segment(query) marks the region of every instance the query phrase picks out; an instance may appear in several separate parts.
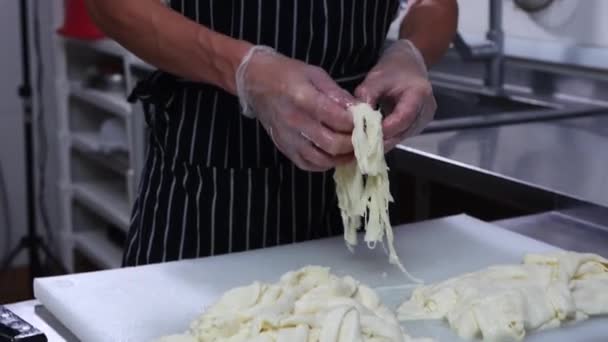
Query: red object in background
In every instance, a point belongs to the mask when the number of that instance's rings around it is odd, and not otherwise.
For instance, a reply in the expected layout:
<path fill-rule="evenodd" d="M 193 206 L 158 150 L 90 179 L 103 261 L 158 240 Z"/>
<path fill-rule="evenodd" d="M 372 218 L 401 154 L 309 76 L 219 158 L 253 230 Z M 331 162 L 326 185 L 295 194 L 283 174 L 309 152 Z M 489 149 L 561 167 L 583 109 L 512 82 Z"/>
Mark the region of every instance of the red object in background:
<path fill-rule="evenodd" d="M 104 38 L 105 36 L 101 30 L 94 24 L 86 8 L 84 0 L 65 0 L 65 18 L 63 27 L 58 30 L 58 33 L 67 37 L 89 40 L 94 40 Z"/>

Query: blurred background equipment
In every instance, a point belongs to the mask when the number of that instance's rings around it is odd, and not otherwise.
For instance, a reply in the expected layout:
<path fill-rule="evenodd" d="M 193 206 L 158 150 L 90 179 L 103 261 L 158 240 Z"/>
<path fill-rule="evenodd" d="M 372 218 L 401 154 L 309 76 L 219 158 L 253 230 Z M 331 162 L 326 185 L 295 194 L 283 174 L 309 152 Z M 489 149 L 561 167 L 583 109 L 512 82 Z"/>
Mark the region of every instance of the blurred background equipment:
<path fill-rule="evenodd" d="M 88 40 L 104 39 L 104 35 L 96 26 L 91 19 L 87 11 L 84 0 L 65 0 L 65 19 L 63 27 L 58 30 L 58 33 L 66 37 Z"/>
<path fill-rule="evenodd" d="M 551 5 L 554 1 L 555 0 L 514 0 L 515 4 L 522 9 L 528 12 L 537 12 L 543 10 Z"/>
<path fill-rule="evenodd" d="M 35 161 L 35 143 L 33 134 L 34 126 L 34 117 L 32 95 L 32 87 L 30 57 L 30 30 L 29 23 L 30 12 L 27 0 L 22 0 L 19 7 L 20 13 L 22 68 L 22 83 L 18 91 L 23 104 L 26 184 L 27 218 L 27 234 L 20 241 L 17 247 L 6 255 L 0 264 L 0 273 L 7 269 L 23 250 L 28 253 L 30 273 L 29 273 L 32 284 L 34 278 L 45 275 L 42 262 L 41 255 L 59 269 L 63 268 L 61 264 L 53 254 L 43 238 L 38 232 L 36 208 Z M 37 60 L 41 62 L 38 15 L 34 15 L 34 42 Z M 37 83 L 37 91 L 41 91 L 42 87 L 39 77 Z M 41 72 L 40 63 L 38 65 L 38 72 Z M 43 111 L 39 111 L 38 115 L 43 115 Z M 39 110 L 43 108 L 38 105 Z M 10 230 L 11 226 L 6 228 Z M 50 238 L 51 234 L 46 237 Z"/>

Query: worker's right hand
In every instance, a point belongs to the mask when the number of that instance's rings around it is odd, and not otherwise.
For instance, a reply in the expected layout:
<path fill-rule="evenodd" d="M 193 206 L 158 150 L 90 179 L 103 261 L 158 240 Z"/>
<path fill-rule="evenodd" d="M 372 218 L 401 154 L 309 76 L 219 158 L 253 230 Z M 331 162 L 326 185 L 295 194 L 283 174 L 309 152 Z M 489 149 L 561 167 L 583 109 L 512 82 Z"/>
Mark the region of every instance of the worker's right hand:
<path fill-rule="evenodd" d="M 324 171 L 349 162 L 354 158 L 351 137 L 353 126 L 352 116 L 346 107 L 354 102 L 354 98 L 335 83 L 323 69 L 284 56 L 267 47 L 256 46 L 244 58 L 237 72 L 237 90 L 245 116 L 257 118 L 265 128 L 279 150 L 300 168 L 309 171 Z"/>

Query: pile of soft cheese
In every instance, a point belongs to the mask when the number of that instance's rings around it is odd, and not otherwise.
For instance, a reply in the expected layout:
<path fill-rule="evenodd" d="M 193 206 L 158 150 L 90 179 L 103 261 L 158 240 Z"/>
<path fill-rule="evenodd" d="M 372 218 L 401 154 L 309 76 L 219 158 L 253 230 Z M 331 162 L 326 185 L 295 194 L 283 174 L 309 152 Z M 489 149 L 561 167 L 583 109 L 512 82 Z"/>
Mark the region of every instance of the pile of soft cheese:
<path fill-rule="evenodd" d="M 248 286 L 233 289 L 225 293 L 221 299 L 192 324 L 189 332 L 183 335 L 178 335 L 161 338 L 158 342 L 208 342 L 212 341 L 235 342 L 241 341 L 264 342 L 278 341 L 285 342 L 355 342 L 359 341 L 388 342 L 412 341 L 402 330 L 394 314 L 382 304 L 374 291 L 351 277 L 339 277 L 331 274 L 328 268 L 310 266 L 283 275 L 278 283 L 270 284 L 256 282 Z"/>
<path fill-rule="evenodd" d="M 405 302 L 398 310 L 399 320 L 446 319 L 451 327 L 461 337 L 469 339 L 478 338 L 488 341 L 515 341 L 522 340 L 527 332 L 562 326 L 565 322 L 585 319 L 590 316 L 608 314 L 608 260 L 596 255 L 561 251 L 544 254 L 530 254 L 525 256 L 523 264 L 493 266 L 483 270 L 453 278 L 440 283 L 417 288 L 409 301 Z"/>
<path fill-rule="evenodd" d="M 365 222 L 365 235 L 364 239 L 370 248 L 374 248 L 377 243 L 382 243 L 386 237 L 390 263 L 396 265 L 413 280 L 417 282 L 422 282 L 411 276 L 402 265 L 394 247 L 394 237 L 389 218 L 389 203 L 393 201 L 389 188 L 388 167 L 385 161 L 382 128 L 382 114 L 365 103 L 360 103 L 349 108 L 354 120 L 354 127 L 352 139 L 356 160 L 349 164 L 337 167 L 334 176 L 338 201 L 344 228 L 344 235 L 347 246 L 352 249 L 357 243 L 357 230 L 362 226 L 362 218 Z"/>

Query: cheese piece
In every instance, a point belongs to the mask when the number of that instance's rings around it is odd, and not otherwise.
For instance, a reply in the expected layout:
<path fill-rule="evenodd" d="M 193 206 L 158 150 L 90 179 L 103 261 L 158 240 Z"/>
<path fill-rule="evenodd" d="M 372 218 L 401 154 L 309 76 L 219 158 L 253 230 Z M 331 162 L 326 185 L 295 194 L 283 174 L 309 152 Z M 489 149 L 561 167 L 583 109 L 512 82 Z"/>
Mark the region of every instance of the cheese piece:
<path fill-rule="evenodd" d="M 277 283 L 271 284 L 256 282 L 248 286 L 236 288 L 226 292 L 220 299 L 201 316 L 191 324 L 190 330 L 185 334 L 161 338 L 158 342 L 242 342 L 246 341 L 267 342 L 392 342 L 431 341 L 427 339 L 414 340 L 404 333 L 395 315 L 382 304 L 374 291 L 350 277 L 338 277 L 330 273 L 328 268 L 309 266 L 297 271 L 286 273 Z"/>
<path fill-rule="evenodd" d="M 394 247 L 394 238 L 388 212 L 389 204 L 393 199 L 390 193 L 388 175 L 388 167 L 385 160 L 384 153 L 382 129 L 382 114 L 367 104 L 361 103 L 348 108 L 353 115 L 354 125 L 352 140 L 356 161 L 346 165 L 337 167 L 334 176 L 338 201 L 344 228 L 344 237 L 348 248 L 352 250 L 357 243 L 357 231 L 364 220 L 365 234 L 364 240 L 370 248 L 374 248 L 378 242 L 383 243 L 386 238 L 390 263 L 398 266 L 412 281 L 420 283 L 421 281 L 410 275 L 402 265 Z"/>
<path fill-rule="evenodd" d="M 527 332 L 559 327 L 564 323 L 581 320 L 591 316 L 608 314 L 608 260 L 596 255 L 561 251 L 544 254 L 531 254 L 524 256 L 524 264 L 493 266 L 444 281 L 415 289 L 410 299 L 398 308 L 399 320 L 445 319 L 453 330 L 461 337 L 471 339 L 480 337 L 488 341 L 518 341 L 523 339 Z"/>

